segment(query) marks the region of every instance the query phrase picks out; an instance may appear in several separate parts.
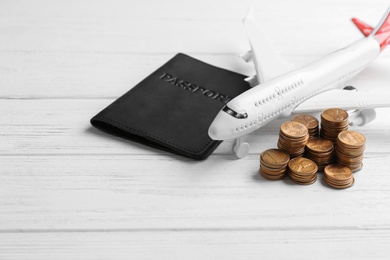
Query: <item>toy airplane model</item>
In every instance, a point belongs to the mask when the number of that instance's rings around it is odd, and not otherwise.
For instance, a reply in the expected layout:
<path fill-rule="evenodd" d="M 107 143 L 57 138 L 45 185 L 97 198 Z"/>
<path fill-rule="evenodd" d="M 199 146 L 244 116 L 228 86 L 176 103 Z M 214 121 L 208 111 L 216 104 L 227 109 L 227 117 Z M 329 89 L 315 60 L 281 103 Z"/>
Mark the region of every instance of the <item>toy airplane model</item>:
<path fill-rule="evenodd" d="M 375 108 L 379 107 L 390 106 L 390 95 L 376 95 L 366 92 L 349 91 L 345 89 L 335 89 L 345 86 L 344 83 L 359 73 L 383 51 L 390 42 L 390 7 L 375 28 L 374 28 L 355 18 L 351 19 L 365 36 L 365 37 L 343 48 L 299 69 L 293 69 L 287 65 L 272 51 L 272 47 L 267 38 L 254 18 L 252 9 L 243 23 L 251 45 L 251 51 L 241 56 L 245 61 L 253 60 L 257 75 L 246 79 L 252 88 L 233 99 L 217 114 L 208 131 L 210 137 L 215 140 L 237 139 L 233 150 L 238 158 L 243 158 L 249 150 L 249 144 L 243 141 L 245 135 L 260 128 L 275 119 L 282 116 L 286 117 L 294 113 L 312 112 L 321 111 L 327 108 L 334 107 L 350 110 L 350 124 L 357 125 L 363 125 L 375 118 Z"/>

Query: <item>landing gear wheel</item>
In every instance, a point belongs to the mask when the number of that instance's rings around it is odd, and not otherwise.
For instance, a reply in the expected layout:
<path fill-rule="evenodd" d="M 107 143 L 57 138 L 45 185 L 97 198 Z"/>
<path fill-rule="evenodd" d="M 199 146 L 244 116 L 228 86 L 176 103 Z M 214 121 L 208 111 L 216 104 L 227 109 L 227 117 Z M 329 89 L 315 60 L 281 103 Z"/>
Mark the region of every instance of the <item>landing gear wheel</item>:
<path fill-rule="evenodd" d="M 250 146 L 247 142 L 244 142 L 244 138 L 243 137 L 239 137 L 241 138 L 236 139 L 235 146 L 234 144 L 233 151 L 237 158 L 241 159 L 245 157 L 248 154 Z"/>

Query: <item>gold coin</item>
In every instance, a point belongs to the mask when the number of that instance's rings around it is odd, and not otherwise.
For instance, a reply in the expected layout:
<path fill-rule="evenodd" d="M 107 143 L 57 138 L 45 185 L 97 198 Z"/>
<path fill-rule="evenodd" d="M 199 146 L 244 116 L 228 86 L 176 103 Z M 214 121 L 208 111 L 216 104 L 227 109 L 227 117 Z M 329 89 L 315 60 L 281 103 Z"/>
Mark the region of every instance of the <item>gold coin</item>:
<path fill-rule="evenodd" d="M 303 155 L 304 151 L 304 146 L 303 148 L 298 150 L 296 149 L 292 149 L 286 148 L 282 145 L 279 142 L 277 145 L 279 149 L 280 149 L 286 152 L 290 155 L 290 159 L 291 158 L 297 157 Z"/>
<path fill-rule="evenodd" d="M 366 139 L 361 133 L 354 131 L 342 131 L 338 136 L 338 141 L 341 142 L 342 145 L 347 147 L 348 148 L 358 148 L 365 145 Z"/>
<path fill-rule="evenodd" d="M 317 175 L 315 175 L 313 179 L 307 182 L 302 182 L 292 178 L 289 178 L 295 183 L 301 185 L 310 185 L 316 182 L 317 178 Z"/>
<path fill-rule="evenodd" d="M 345 110 L 337 108 L 331 108 L 324 111 L 323 111 L 321 115 L 323 119 L 329 122 L 337 123 L 341 123 L 346 121 L 347 119 L 348 121 L 348 114 Z"/>
<path fill-rule="evenodd" d="M 361 170 L 363 166 L 362 159 L 363 161 L 363 153 L 365 149 L 365 144 L 366 140 L 363 134 L 353 131 L 344 131 L 339 134 L 338 137 L 336 148 L 337 161 L 339 164 L 349 168 L 353 172 Z"/>
<path fill-rule="evenodd" d="M 352 176 L 352 181 L 351 179 L 350 183 L 343 185 L 339 185 L 327 182 L 328 185 L 334 188 L 339 189 L 343 189 L 348 188 L 353 186 L 355 182 L 355 180 Z"/>
<path fill-rule="evenodd" d="M 362 162 L 355 164 L 347 164 L 340 161 L 338 161 L 338 164 L 342 165 L 349 168 L 353 173 L 359 171 L 363 168 L 363 164 Z"/>
<path fill-rule="evenodd" d="M 308 130 L 306 126 L 300 123 L 296 122 L 286 122 L 281 125 L 280 129 L 283 134 L 288 137 L 295 138 L 303 138 L 308 134 Z"/>
<path fill-rule="evenodd" d="M 276 171 L 283 170 L 281 169 L 288 167 L 285 165 L 280 166 L 272 165 L 268 165 L 262 162 L 260 162 L 260 166 L 263 167 L 264 167 L 271 171 Z"/>
<path fill-rule="evenodd" d="M 328 135 L 333 137 L 333 136 L 337 138 L 339 133 L 343 131 L 349 130 L 348 129 L 348 125 L 346 125 L 342 127 L 338 127 L 330 126 L 322 124 L 321 125 L 321 129 L 320 133 Z"/>
<path fill-rule="evenodd" d="M 361 170 L 363 168 L 363 164 L 361 161 L 360 165 L 357 166 L 353 168 L 350 168 L 353 173 L 354 173 Z"/>
<path fill-rule="evenodd" d="M 318 121 L 314 116 L 303 114 L 298 114 L 300 115 L 296 115 L 292 120 L 292 121 L 300 123 L 304 125 L 309 129 L 313 129 L 318 127 Z"/>
<path fill-rule="evenodd" d="M 264 173 L 260 168 L 259 173 L 260 175 L 269 180 L 278 180 L 283 179 L 285 175 L 283 174 L 282 174 L 278 176 L 271 175 Z"/>
<path fill-rule="evenodd" d="M 286 152 L 290 155 L 290 158 L 301 156 L 304 152 L 305 146 L 310 137 L 307 128 L 303 124 L 296 122 L 286 122 L 281 125 L 280 129 L 279 138 L 277 143 L 277 147 L 282 150 Z"/>
<path fill-rule="evenodd" d="M 353 179 L 353 176 L 350 176 L 352 177 L 344 181 L 336 181 L 329 179 L 325 176 L 324 178 L 327 183 L 339 186 L 342 186 L 347 185 L 351 183 Z"/>
<path fill-rule="evenodd" d="M 307 158 L 301 157 L 297 157 L 295 158 L 290 160 L 288 164 L 289 169 L 295 173 L 297 173 L 301 175 L 308 175 L 317 172 L 318 168 L 315 162 Z"/>
<path fill-rule="evenodd" d="M 327 183 L 329 185 L 334 188 L 340 189 L 347 188 L 353 186 L 354 182 L 354 178 L 352 172 L 349 168 L 342 165 L 337 164 L 334 164 L 326 166 L 324 172 L 325 172 L 324 179 Z"/>
<path fill-rule="evenodd" d="M 295 148 L 303 148 L 306 144 L 309 139 L 307 134 L 307 138 L 301 141 L 294 141 L 290 139 L 291 140 L 288 140 L 282 137 L 279 138 L 279 142 L 284 145 L 288 147 Z"/>
<path fill-rule="evenodd" d="M 312 144 L 314 143 L 308 143 L 305 148 L 306 155 L 314 158 L 318 158 L 320 160 L 326 160 L 329 158 L 333 158 L 335 149 L 333 148 L 333 144 L 331 141 L 324 139 L 322 140 L 325 140 L 331 144 L 331 146 L 327 147 L 327 145 L 325 146 L 316 146 Z M 318 150 L 313 150 L 313 149 L 317 149 Z M 325 150 L 325 149 L 329 149 L 330 150 Z M 309 141 L 312 140 L 311 138 Z M 310 148 L 311 146 L 311 150 Z"/>
<path fill-rule="evenodd" d="M 298 181 L 303 182 L 308 182 L 314 179 L 312 178 L 315 178 L 316 174 L 306 175 L 300 175 L 293 173 L 291 170 L 287 172 L 291 179 L 292 178 Z"/>
<path fill-rule="evenodd" d="M 345 156 L 354 157 L 362 155 L 365 149 L 365 146 L 362 147 L 358 149 L 349 149 L 344 147 L 339 144 L 337 144 L 335 149 L 337 153 L 340 153 Z"/>
<path fill-rule="evenodd" d="M 321 153 L 310 151 L 312 150 L 306 149 L 306 155 L 316 158 L 319 160 L 327 160 L 329 158 L 333 158 L 333 157 L 335 153 L 334 154 L 334 149 L 333 149 L 328 152 Z"/>
<path fill-rule="evenodd" d="M 332 108 L 326 110 L 322 112 L 321 117 L 321 126 L 320 135 L 321 137 L 329 140 L 335 143 L 337 142 L 338 134 L 343 131 L 348 130 L 348 113 L 345 111 L 341 109 L 336 108 Z"/>
<path fill-rule="evenodd" d="M 320 153 L 328 152 L 332 150 L 334 146 L 332 142 L 326 139 L 320 138 L 312 138 L 306 143 L 306 147 L 312 151 Z"/>
<path fill-rule="evenodd" d="M 263 165 L 261 165 L 260 168 L 260 170 L 269 175 L 278 176 L 284 174 L 285 174 L 285 173 L 287 169 L 287 167 L 279 169 L 272 169 L 268 168 Z"/>
<path fill-rule="evenodd" d="M 263 152 L 260 157 L 262 162 L 268 165 L 283 165 L 287 164 L 290 158 L 289 154 L 279 149 L 270 149 Z"/>
<path fill-rule="evenodd" d="M 352 175 L 352 171 L 347 167 L 337 164 L 332 164 L 327 166 L 326 166 L 324 170 L 325 173 L 325 177 L 329 179 L 338 181 L 342 181 L 350 179 Z"/>
<path fill-rule="evenodd" d="M 312 160 L 317 164 L 318 168 L 321 168 L 319 167 L 323 168 L 328 165 L 333 163 L 333 158 L 330 158 L 326 160 L 319 160 L 315 158 L 307 157 L 308 158 Z"/>
<path fill-rule="evenodd" d="M 340 155 L 340 153 L 337 153 L 337 159 L 340 161 L 342 161 L 346 163 L 352 163 L 350 164 L 356 163 L 360 163 L 363 159 L 363 155 L 358 156 L 354 157 L 349 157 Z"/>
<path fill-rule="evenodd" d="M 339 130 L 343 129 L 348 128 L 348 120 L 342 123 L 328 122 L 322 118 L 321 124 L 321 128 L 327 129 L 328 130 L 332 130 L 334 129 Z"/>

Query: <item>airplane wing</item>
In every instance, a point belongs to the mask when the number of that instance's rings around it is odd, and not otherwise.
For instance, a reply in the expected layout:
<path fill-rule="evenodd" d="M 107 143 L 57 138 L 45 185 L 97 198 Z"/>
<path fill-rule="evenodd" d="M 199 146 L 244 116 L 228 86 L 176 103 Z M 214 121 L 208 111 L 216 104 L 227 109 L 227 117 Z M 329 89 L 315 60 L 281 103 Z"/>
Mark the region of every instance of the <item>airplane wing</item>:
<path fill-rule="evenodd" d="M 340 108 L 345 110 L 360 109 L 372 109 L 382 107 L 390 107 L 390 95 L 381 93 L 363 92 L 337 89 L 333 89 L 319 94 L 305 101 L 300 104 L 294 109 L 293 113 L 298 113 L 319 112 L 329 108 L 335 107 Z"/>
<path fill-rule="evenodd" d="M 282 59 L 274 49 L 269 39 L 262 28 L 255 20 L 252 7 L 244 21 L 244 25 L 252 50 L 240 56 L 247 61 L 253 60 L 255 66 L 256 72 L 256 78 L 252 77 L 248 77 L 247 81 L 253 86 L 260 84 L 270 79 L 280 75 L 289 71 L 292 69 L 292 65 L 289 64 Z"/>

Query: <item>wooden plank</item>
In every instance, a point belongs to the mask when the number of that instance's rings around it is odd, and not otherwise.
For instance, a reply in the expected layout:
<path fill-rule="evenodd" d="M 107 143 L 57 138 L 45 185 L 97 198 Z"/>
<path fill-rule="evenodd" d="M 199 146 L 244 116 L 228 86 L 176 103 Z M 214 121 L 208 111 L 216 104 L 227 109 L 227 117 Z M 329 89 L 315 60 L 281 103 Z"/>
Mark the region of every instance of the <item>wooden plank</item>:
<path fill-rule="evenodd" d="M 6 3 L 1 8 L 3 15 L 0 16 L 0 33 L 7 36 L 0 41 L 0 51 L 76 52 L 93 52 L 174 53 L 178 51 L 204 53 L 236 53 L 248 46 L 242 28 L 241 21 L 250 6 L 255 5 L 257 14 L 264 22 L 276 44 L 288 53 L 324 54 L 342 47 L 361 36 L 348 20 L 355 14 L 374 24 L 378 21 L 388 4 L 386 0 L 376 1 L 375 6 L 369 0 L 364 0 L 357 5 L 350 0 L 341 6 L 338 1 L 316 1 L 286 2 L 281 0 L 270 3 L 266 1 L 242 1 L 230 4 L 219 1 L 211 3 L 205 0 L 186 4 L 176 1 L 165 3 L 156 3 L 150 0 L 146 3 L 136 2 L 119 2 L 111 4 L 107 7 L 106 2 L 74 1 L 68 5 L 46 0 L 32 4 L 24 1 L 16 7 Z M 166 11 L 167 6 L 174 6 L 174 12 Z"/>
<path fill-rule="evenodd" d="M 0 83 L 1 89 L 0 98 L 35 98 L 87 98 L 117 98 L 127 91 L 163 64 L 173 57 L 174 53 L 160 54 L 98 53 L 68 53 L 6 52 L 0 54 Z M 386 72 L 390 66 L 390 54 L 379 58 L 350 83 L 363 91 L 385 91 L 390 80 L 390 74 Z M 237 53 L 216 55 L 210 54 L 194 54 L 193 57 L 217 66 L 248 75 L 255 75 L 253 64 L 242 61 Z M 295 62 L 297 67 L 307 64 L 322 56 L 298 55 L 287 55 L 285 59 Z"/>
<path fill-rule="evenodd" d="M 232 160 L 225 156 L 212 156 L 207 161 L 198 162 L 178 158 L 144 155 L 115 155 L 32 156 L 0 156 L 0 232 L 15 232 L 79 230 L 89 231 L 98 229 L 131 230 L 180 229 L 294 229 L 390 229 L 390 196 L 388 166 L 385 162 L 390 159 L 389 153 L 378 153 L 365 156 L 363 170 L 355 174 L 356 182 L 353 188 L 342 190 L 335 190 L 329 187 L 323 182 L 321 173 L 316 184 L 308 186 L 295 185 L 288 178 L 282 181 L 267 181 L 258 174 L 259 162 L 258 155 L 252 155 L 240 160 Z"/>
<path fill-rule="evenodd" d="M 68 53 L 6 52 L 0 54 L 0 83 L 1 87 L 0 98 L 87 98 L 117 98 L 126 92 L 174 56 L 174 53 L 162 54 L 96 53 Z M 224 54 L 220 55 L 204 54 L 196 54 L 191 56 L 214 65 L 244 74 L 255 74 L 253 65 L 245 63 L 237 54 Z M 312 57 L 304 57 L 297 60 L 312 60 Z"/>
<path fill-rule="evenodd" d="M 94 4 L 94 8 L 90 8 L 91 1 L 63 3 L 48 1 L 36 1 L 32 9 L 29 2 L 24 1 L 24 5 L 19 5 L 17 9 L 8 3 L 0 11 L 0 35 L 7 35 L 0 43 L 0 98 L 116 98 L 136 84 L 179 51 L 183 51 L 207 62 L 245 74 L 254 74 L 253 66 L 242 62 L 235 56 L 249 48 L 241 23 L 242 15 L 236 15 L 248 8 L 250 2 L 228 5 L 224 4 L 224 11 L 219 10 L 222 2 L 207 3 L 207 11 L 200 2 L 188 13 L 188 5 L 183 5 L 173 1 L 169 3 L 127 3 L 129 8 L 124 8 L 126 3 L 111 4 L 108 9 L 102 0 Z M 337 15 L 329 19 L 327 10 L 333 8 L 331 3 L 307 3 L 294 12 L 290 12 L 292 3 L 277 1 L 271 5 L 258 2 L 256 8 L 259 19 L 263 20 L 278 48 L 284 50 L 286 59 L 294 62 L 299 66 L 337 49 L 362 36 L 346 21 L 350 14 L 366 14 L 362 18 L 375 21 L 379 18 L 386 1 L 376 2 L 375 7 L 365 8 L 364 4 L 339 7 Z M 385 52 L 372 72 L 364 72 L 356 80 L 367 79 L 362 83 L 383 85 L 390 80 L 387 72 L 376 68 L 388 68 L 390 53 Z M 177 6 L 177 15 L 161 11 L 168 5 Z M 173 32 L 167 37 L 167 31 L 161 29 L 162 24 Z M 303 28 L 300 36 L 296 38 L 296 28 Z M 275 15 L 276 10 L 283 19 L 278 19 Z M 145 18 L 145 12 L 151 17 Z M 195 8 L 202 8 L 201 13 Z"/>
<path fill-rule="evenodd" d="M 288 60 L 297 60 L 300 65 L 342 47 L 361 36 L 348 20 L 353 14 L 374 25 L 388 5 L 388 1 L 352 1 L 272 1 L 201 1 L 183 3 L 178 1 L 110 1 L 94 0 L 78 1 L 23 0 L 16 2 L 3 0 L 0 4 L 0 219 L 0 259 L 93 259 L 100 258 L 129 259 L 220 259 L 300 259 L 305 258 L 328 259 L 388 259 L 390 237 L 390 200 L 388 164 L 390 157 L 388 109 L 378 110 L 378 119 L 366 127 L 359 129 L 368 139 L 364 170 L 355 174 L 356 184 L 351 189 L 339 191 L 327 187 L 321 180 L 308 187 L 295 186 L 288 179 L 276 182 L 266 181 L 258 175 L 258 155 L 262 150 L 275 146 L 279 124 L 287 119 L 278 120 L 248 137 L 252 147 L 249 156 L 242 160 L 233 160 L 229 153 L 231 142 L 224 142 L 208 160 L 197 162 L 139 145 L 101 133 L 90 126 L 89 119 L 171 57 L 175 53 L 181 51 L 212 64 L 247 74 L 253 73 L 253 65 L 241 63 L 235 56 L 249 47 L 240 22 L 251 4 L 255 4 L 257 15 Z M 388 92 L 390 51 L 386 53 L 358 77 L 354 85 L 363 84 L 362 91 Z"/>
<path fill-rule="evenodd" d="M 92 117 L 114 100 L 107 99 L 87 100 L 62 99 L 54 100 L 40 99 L 36 100 L 1 100 L 0 105 L 0 110 L 3 114 L 0 118 L 0 155 L 16 154 L 23 155 L 39 155 L 46 154 L 50 155 L 79 154 L 138 154 L 163 155 L 172 158 L 170 154 L 127 141 L 121 138 L 114 137 L 92 127 L 89 122 Z M 377 119 L 366 126 L 350 128 L 360 131 L 368 138 L 366 153 L 389 153 L 390 149 L 388 131 L 390 123 L 387 119 L 389 109 L 377 109 Z M 280 124 L 290 118 L 279 119 L 246 137 L 251 146 L 250 154 L 258 154 L 263 150 L 276 146 Z M 231 154 L 232 141 L 226 141 L 216 150 L 214 154 Z"/>
<path fill-rule="evenodd" d="M 205 0 L 201 0 L 194 2 L 190 1 L 183 3 L 179 0 L 170 0 L 162 2 L 152 0 L 136 1 L 129 2 L 125 0 L 85 0 L 81 2 L 74 0 L 70 0 L 66 2 L 45 0 L 37 0 L 33 2 L 26 0 L 21 0 L 16 4 L 12 2 L 2 2 L 2 7 L 0 13 L 2 16 L 41 17 L 87 17 L 114 18 L 140 20 L 155 19 L 165 19 L 168 17 L 172 20 L 184 20 L 188 19 L 197 20 L 233 20 L 238 11 L 242 8 L 246 11 L 250 6 L 254 6 L 258 12 L 269 17 L 279 14 L 288 18 L 293 18 L 297 19 L 299 14 L 303 13 L 307 16 L 318 18 L 318 13 L 326 13 L 332 18 L 338 17 L 339 15 L 349 17 L 348 10 L 354 10 L 356 15 L 366 14 L 367 17 L 378 18 L 377 10 L 381 8 L 385 11 L 387 7 L 386 1 L 377 0 L 374 5 L 368 0 L 361 0 L 358 5 L 354 0 L 346 0 L 341 3 L 336 0 L 309 1 L 305 0 L 299 0 L 295 3 L 291 3 L 280 0 L 269 2 L 262 0 L 254 2 L 248 0 L 244 0 L 239 2 L 234 1 L 218 0 L 211 2 Z M 327 12 L 331 10 L 335 12 Z M 173 13 L 172 8 L 175 8 Z"/>
<path fill-rule="evenodd" d="M 305 230 L 301 231 L 291 230 L 276 230 L 216 231 L 201 231 L 185 231 L 155 232 L 115 233 L 107 232 L 85 233 L 46 233 L 0 234 L 0 258 L 9 260 L 18 259 L 81 259 L 85 260 L 92 259 L 192 259 L 319 259 L 387 259 L 390 252 L 388 245 L 390 241 L 388 230 Z"/>

